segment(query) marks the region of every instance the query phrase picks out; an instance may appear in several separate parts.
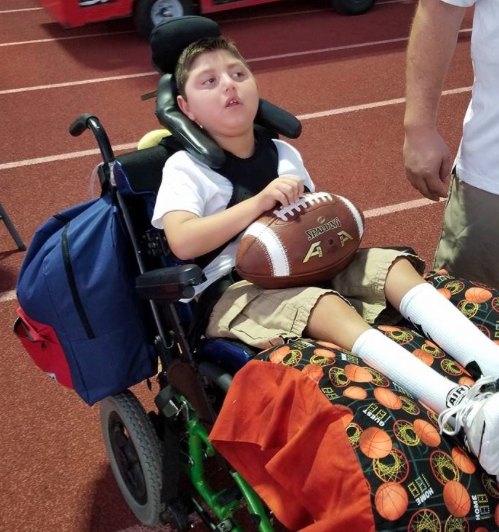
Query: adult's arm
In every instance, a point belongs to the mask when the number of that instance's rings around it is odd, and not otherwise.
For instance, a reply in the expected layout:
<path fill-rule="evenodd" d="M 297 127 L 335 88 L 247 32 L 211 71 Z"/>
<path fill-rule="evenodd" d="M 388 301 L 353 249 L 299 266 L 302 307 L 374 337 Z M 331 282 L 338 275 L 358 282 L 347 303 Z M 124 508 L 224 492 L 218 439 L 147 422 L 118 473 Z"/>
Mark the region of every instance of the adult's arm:
<path fill-rule="evenodd" d="M 407 178 L 413 186 L 428 198 L 435 201 L 446 196 L 451 170 L 451 156 L 448 146 L 439 134 L 436 127 L 441 94 L 448 69 L 455 51 L 459 31 L 466 8 L 449 4 L 441 0 L 420 0 L 414 18 L 408 45 L 406 58 L 406 102 L 404 124 L 405 131 L 404 160 Z"/>

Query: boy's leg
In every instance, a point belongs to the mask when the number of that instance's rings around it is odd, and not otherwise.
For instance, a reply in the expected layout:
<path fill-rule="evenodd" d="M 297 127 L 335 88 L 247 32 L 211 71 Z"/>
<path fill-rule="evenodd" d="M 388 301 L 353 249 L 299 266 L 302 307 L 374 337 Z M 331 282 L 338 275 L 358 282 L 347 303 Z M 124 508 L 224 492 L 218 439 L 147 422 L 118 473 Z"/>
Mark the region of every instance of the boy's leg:
<path fill-rule="evenodd" d="M 367 287 L 373 287 L 372 301 L 377 301 L 380 283 L 384 273 L 386 282 L 383 287 L 387 299 L 408 319 L 422 327 L 427 338 L 434 341 L 450 355 L 464 365 L 478 357 L 481 364 L 488 362 L 491 368 L 498 367 L 494 364 L 499 358 L 498 347 L 492 342 L 448 301 L 431 286 L 427 284 L 413 266 L 411 257 L 406 260 L 392 256 L 388 250 L 373 250 L 370 258 L 367 250 L 354 267 L 354 274 L 348 279 L 349 272 L 342 272 L 343 290 L 336 285 L 342 294 L 365 295 L 369 298 Z M 482 384 L 488 384 L 494 381 L 494 377 L 479 380 L 474 387 L 456 387 L 443 377 L 430 368 L 424 369 L 410 359 L 410 353 L 402 354 L 393 349 L 393 341 L 382 343 L 375 331 L 367 331 L 358 338 L 351 351 L 402 386 L 440 414 L 441 427 L 446 432 L 454 433 L 462 427 L 465 431 L 471 451 L 478 456 L 483 467 L 491 474 L 499 475 L 499 447 L 496 442 L 499 435 L 499 395 L 481 391 Z M 453 423 L 455 429 L 449 431 L 445 426 L 446 421 Z M 362 260 L 366 265 L 364 277 L 359 274 L 362 270 Z M 353 288 L 349 291 L 345 281 L 351 282 Z M 477 342 L 483 350 L 477 351 Z M 387 259 L 392 263 L 386 268 Z M 462 337 L 456 340 L 457 333 Z M 497 372 L 490 370 L 497 377 Z"/>
<path fill-rule="evenodd" d="M 499 379 L 499 346 L 493 342 L 451 303 L 432 286 L 424 281 L 407 260 L 402 259 L 396 261 L 391 268 L 387 276 L 385 290 L 388 301 L 400 311 L 402 315 L 423 332 L 424 336 L 435 343 L 462 365 L 476 378 L 482 375 Z"/>
<path fill-rule="evenodd" d="M 306 328 L 302 334 L 306 337 L 313 338 L 330 342 L 344 349 L 351 351 L 354 344 L 361 334 L 373 328 L 363 319 L 355 309 L 344 300 L 332 292 L 322 296 L 311 311 L 309 317 Z"/>
<path fill-rule="evenodd" d="M 463 424 L 469 439 L 475 441 L 485 418 L 491 418 L 488 424 L 493 430 L 493 435 L 499 435 L 499 409 L 495 403 L 498 393 L 491 398 L 482 394 L 472 396 L 468 394 L 469 387 L 456 385 L 429 367 L 379 331 L 372 329 L 350 306 L 345 300 L 332 291 L 312 287 L 299 289 L 277 290 L 261 290 L 250 283 L 242 282 L 231 286 L 214 308 L 207 331 L 207 336 L 224 336 L 238 338 L 248 344 L 265 348 L 285 337 L 302 336 L 305 332 L 312 336 L 344 347 L 395 382 L 440 414 L 467 394 L 470 407 L 466 409 L 468 423 Z M 499 474 L 499 456 L 486 455 L 483 464 L 491 474 Z M 473 442 L 470 449 L 478 455 L 480 448 Z M 474 403 L 494 407 L 476 410 Z M 488 414 L 496 412 L 497 424 Z M 493 443 L 494 438 L 486 436 Z M 488 401 L 477 401 L 481 398 Z"/>
<path fill-rule="evenodd" d="M 434 370 L 401 346 L 387 337 L 379 331 L 368 326 L 356 312 L 349 308 L 348 304 L 333 294 L 327 294 L 322 297 L 312 311 L 306 331 L 313 337 L 328 341 L 350 350 L 363 361 L 395 382 L 439 414 L 439 424 L 443 433 L 456 434 L 463 428 L 471 452 L 478 458 L 482 466 L 490 475 L 499 475 L 499 393 L 483 391 L 482 387 L 496 381 L 493 377 L 479 379 L 474 386 L 457 385 Z M 340 342 L 353 338 L 356 334 L 360 334 L 352 346 Z M 451 424 L 453 428 L 449 428 L 447 423 Z"/>
<path fill-rule="evenodd" d="M 447 408 L 448 397 L 466 393 L 467 387 L 459 386 L 434 370 L 401 346 L 377 330 L 368 325 L 356 311 L 340 298 L 332 294 L 327 294 L 320 298 L 310 315 L 310 319 L 304 332 L 306 336 L 330 342 L 350 351 L 375 369 L 388 377 L 431 408 L 438 414 Z"/>

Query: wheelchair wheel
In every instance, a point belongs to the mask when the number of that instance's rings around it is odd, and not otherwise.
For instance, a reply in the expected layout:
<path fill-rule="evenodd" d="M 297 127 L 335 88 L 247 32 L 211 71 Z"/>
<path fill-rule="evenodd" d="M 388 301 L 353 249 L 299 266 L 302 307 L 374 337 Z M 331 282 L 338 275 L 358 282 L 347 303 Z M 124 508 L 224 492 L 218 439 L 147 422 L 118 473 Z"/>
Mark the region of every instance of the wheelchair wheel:
<path fill-rule="evenodd" d="M 161 492 L 162 482 L 161 478 L 162 464 L 160 442 L 152 423 L 141 404 L 133 393 L 128 390 L 120 394 L 108 397 L 100 402 L 100 415 L 102 432 L 105 446 L 112 470 L 124 498 L 139 521 L 145 525 L 154 525 L 160 523 L 161 506 Z"/>
<path fill-rule="evenodd" d="M 375 0 L 331 0 L 333 9 L 337 12 L 344 15 L 359 15 L 365 13 L 373 7 Z"/>
<path fill-rule="evenodd" d="M 192 0 L 137 0 L 134 9 L 134 20 L 136 28 L 144 37 L 149 38 L 154 27 L 168 18 L 177 17 L 196 14 Z"/>

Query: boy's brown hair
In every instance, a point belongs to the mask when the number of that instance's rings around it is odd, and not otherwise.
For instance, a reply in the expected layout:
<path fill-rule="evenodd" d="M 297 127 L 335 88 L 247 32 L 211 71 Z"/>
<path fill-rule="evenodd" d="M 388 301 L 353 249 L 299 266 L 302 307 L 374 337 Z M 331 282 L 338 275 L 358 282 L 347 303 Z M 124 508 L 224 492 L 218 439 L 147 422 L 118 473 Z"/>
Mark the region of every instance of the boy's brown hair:
<path fill-rule="evenodd" d="M 223 36 L 207 38 L 196 41 L 185 48 L 179 57 L 175 71 L 175 79 L 179 93 L 185 98 L 185 87 L 190 71 L 192 64 L 196 58 L 205 53 L 214 51 L 223 50 L 227 51 L 244 64 L 248 69 L 249 67 L 246 61 L 242 56 L 232 40 Z"/>

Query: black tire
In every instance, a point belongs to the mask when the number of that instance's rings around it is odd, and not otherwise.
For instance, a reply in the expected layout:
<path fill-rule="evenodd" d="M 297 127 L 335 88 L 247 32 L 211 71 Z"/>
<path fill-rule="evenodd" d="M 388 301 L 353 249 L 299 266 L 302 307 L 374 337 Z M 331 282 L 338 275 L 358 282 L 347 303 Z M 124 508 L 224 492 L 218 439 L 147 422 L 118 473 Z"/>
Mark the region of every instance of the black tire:
<path fill-rule="evenodd" d="M 343 15 L 358 15 L 363 14 L 370 10 L 373 6 L 376 0 L 331 0 L 333 9 L 339 13 Z"/>
<path fill-rule="evenodd" d="M 134 7 L 134 19 L 135 27 L 141 35 L 148 39 L 154 27 L 163 21 L 169 18 L 196 14 L 195 13 L 194 5 L 192 0 L 136 0 Z"/>
<path fill-rule="evenodd" d="M 101 427 L 105 446 L 112 470 L 124 498 L 137 519 L 144 525 L 155 525 L 160 523 L 160 515 L 163 510 L 161 500 L 162 481 L 161 476 L 162 468 L 161 447 L 159 439 L 152 423 L 141 404 L 133 393 L 128 390 L 120 394 L 108 397 L 100 402 L 100 411 Z"/>

